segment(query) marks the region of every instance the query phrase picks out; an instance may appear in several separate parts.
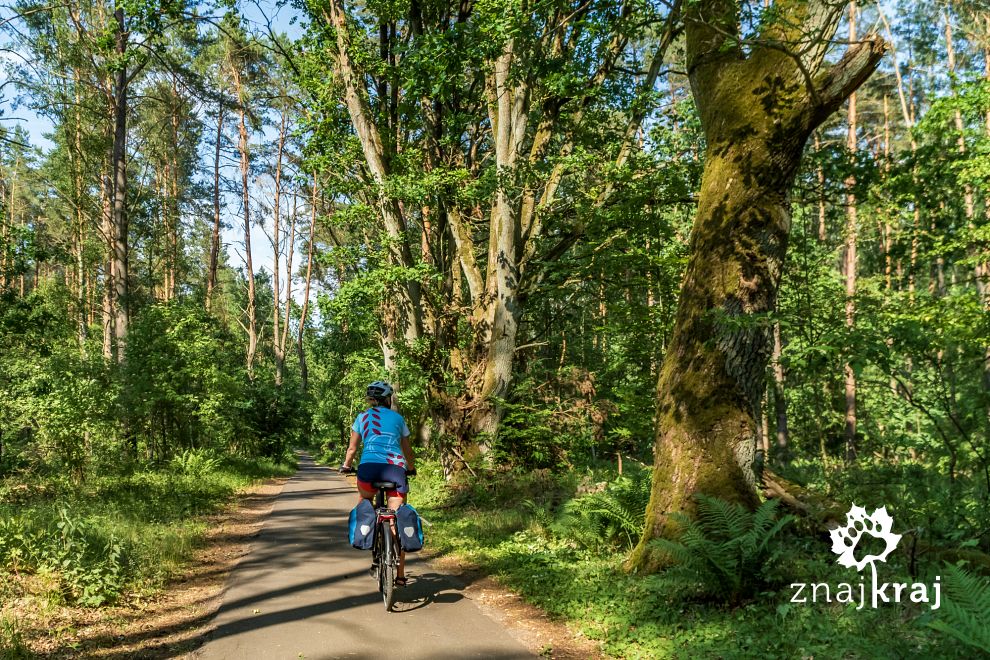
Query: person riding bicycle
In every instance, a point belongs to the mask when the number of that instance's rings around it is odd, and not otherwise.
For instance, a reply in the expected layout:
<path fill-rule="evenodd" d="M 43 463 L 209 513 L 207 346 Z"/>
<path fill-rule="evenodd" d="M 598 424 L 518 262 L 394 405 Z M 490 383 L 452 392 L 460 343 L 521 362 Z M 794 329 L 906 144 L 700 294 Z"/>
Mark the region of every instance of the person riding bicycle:
<path fill-rule="evenodd" d="M 357 469 L 357 489 L 361 498 L 373 501 L 378 490 L 371 485 L 382 480 L 396 483 L 396 488 L 387 492 L 388 499 L 387 506 L 394 510 L 404 503 L 408 494 L 408 474 L 415 474 L 415 459 L 410 440 L 410 431 L 402 415 L 391 409 L 393 388 L 385 381 L 375 381 L 366 388 L 366 401 L 369 408 L 357 416 L 351 428 L 350 441 L 340 472 L 344 473 L 353 472 L 352 462 L 359 444 L 363 442 L 361 459 Z M 405 551 L 400 553 L 395 583 L 401 586 L 406 584 L 404 573 Z"/>

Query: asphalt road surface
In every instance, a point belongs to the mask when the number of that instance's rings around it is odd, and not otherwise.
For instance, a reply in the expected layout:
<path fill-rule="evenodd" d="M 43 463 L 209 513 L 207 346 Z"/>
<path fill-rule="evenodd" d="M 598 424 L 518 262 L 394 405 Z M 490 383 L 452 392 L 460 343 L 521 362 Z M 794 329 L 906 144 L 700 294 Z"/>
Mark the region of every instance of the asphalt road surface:
<path fill-rule="evenodd" d="M 299 472 L 286 483 L 252 548 L 230 575 L 213 630 L 194 657 L 209 659 L 370 659 L 533 658 L 532 654 L 462 592 L 464 587 L 456 578 L 441 574 L 428 563 L 411 554 L 407 563 L 408 586 L 398 589 L 394 613 L 386 612 L 375 581 L 369 576 L 370 552 L 357 551 L 348 544 L 347 515 L 357 500 L 354 483 L 302 456 Z"/>

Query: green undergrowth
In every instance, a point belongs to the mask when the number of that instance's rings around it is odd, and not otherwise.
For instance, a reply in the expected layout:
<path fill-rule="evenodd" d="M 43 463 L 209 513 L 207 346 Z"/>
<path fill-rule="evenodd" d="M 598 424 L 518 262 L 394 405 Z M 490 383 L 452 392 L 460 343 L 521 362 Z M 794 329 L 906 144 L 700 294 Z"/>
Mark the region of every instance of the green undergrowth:
<path fill-rule="evenodd" d="M 139 597 L 156 591 L 181 570 L 206 535 L 205 515 L 218 511 L 239 490 L 261 479 L 291 474 L 295 467 L 288 461 L 277 462 L 266 459 L 221 458 L 207 452 L 186 451 L 164 466 L 135 468 L 125 472 L 89 476 L 80 485 L 62 475 L 11 476 L 0 482 L 0 580 L 8 585 L 0 591 L 0 601 L 26 595 L 38 596 L 50 605 L 98 606 L 115 602 L 128 595 Z"/>
<path fill-rule="evenodd" d="M 628 658 L 744 658 L 789 657 L 842 658 L 973 657 L 973 650 L 930 627 L 940 617 L 923 604 L 890 604 L 874 611 L 869 605 L 858 611 L 855 604 L 825 603 L 791 603 L 794 582 L 852 583 L 858 591 L 859 574 L 836 565 L 827 536 L 810 534 L 798 525 L 790 525 L 772 535 L 774 563 L 764 571 L 755 589 L 732 604 L 702 583 L 685 587 L 683 570 L 644 576 L 626 573 L 622 565 L 630 547 L 622 520 L 645 510 L 648 474 L 642 467 L 622 477 L 607 469 L 588 469 L 585 473 L 505 472 L 446 485 L 437 466 L 422 461 L 411 499 L 427 521 L 427 547 L 439 554 L 453 554 L 479 568 L 587 637 L 600 642 L 606 655 Z M 932 576 L 909 577 L 897 556 L 881 567 L 883 580 L 931 583 Z M 609 510 L 602 502 L 611 500 L 614 511 L 575 520 L 579 509 Z M 622 493 L 640 495 L 623 503 Z M 589 545 L 589 537 L 601 540 Z"/>

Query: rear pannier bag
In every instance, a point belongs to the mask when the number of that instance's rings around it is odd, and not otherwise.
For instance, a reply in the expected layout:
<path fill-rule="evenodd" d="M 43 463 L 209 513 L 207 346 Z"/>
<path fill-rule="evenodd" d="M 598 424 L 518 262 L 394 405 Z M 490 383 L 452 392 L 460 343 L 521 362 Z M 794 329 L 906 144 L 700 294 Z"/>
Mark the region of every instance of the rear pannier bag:
<path fill-rule="evenodd" d="M 423 546 L 424 538 L 421 519 L 416 510 L 411 506 L 407 504 L 402 504 L 396 512 L 396 520 L 400 542 L 402 549 L 407 552 L 415 552 L 421 550 Z"/>
<path fill-rule="evenodd" d="M 360 503 L 350 512 L 349 521 L 349 542 L 355 548 L 361 550 L 369 550 L 373 547 L 376 524 L 376 511 L 369 500 L 362 499 Z"/>

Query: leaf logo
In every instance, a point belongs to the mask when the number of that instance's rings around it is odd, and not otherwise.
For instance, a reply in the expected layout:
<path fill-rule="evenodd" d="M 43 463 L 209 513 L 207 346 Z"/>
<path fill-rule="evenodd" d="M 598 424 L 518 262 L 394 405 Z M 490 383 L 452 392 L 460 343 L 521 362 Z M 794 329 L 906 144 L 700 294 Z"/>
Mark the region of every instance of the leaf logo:
<path fill-rule="evenodd" d="M 898 545 L 902 535 L 891 533 L 892 519 L 884 507 L 875 510 L 869 517 L 865 509 L 854 504 L 847 514 L 847 523 L 845 527 L 839 527 L 830 531 L 832 542 L 832 551 L 839 556 L 838 563 L 846 567 L 855 567 L 859 572 L 869 563 L 875 569 L 875 561 L 885 562 L 888 556 Z M 855 550 L 864 533 L 886 542 L 886 547 L 880 555 L 867 555 L 860 560 L 855 559 Z"/>

